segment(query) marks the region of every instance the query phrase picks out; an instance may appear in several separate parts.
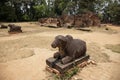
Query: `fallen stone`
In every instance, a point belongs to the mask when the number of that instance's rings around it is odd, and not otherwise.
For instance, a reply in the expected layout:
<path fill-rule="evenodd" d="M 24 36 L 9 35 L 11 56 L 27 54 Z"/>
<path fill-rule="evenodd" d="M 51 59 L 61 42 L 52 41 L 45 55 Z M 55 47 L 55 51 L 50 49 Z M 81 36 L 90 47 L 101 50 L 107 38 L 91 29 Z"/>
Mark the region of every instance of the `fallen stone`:
<path fill-rule="evenodd" d="M 86 31 L 88 32 L 93 31 L 89 28 L 77 28 L 77 30 Z"/>

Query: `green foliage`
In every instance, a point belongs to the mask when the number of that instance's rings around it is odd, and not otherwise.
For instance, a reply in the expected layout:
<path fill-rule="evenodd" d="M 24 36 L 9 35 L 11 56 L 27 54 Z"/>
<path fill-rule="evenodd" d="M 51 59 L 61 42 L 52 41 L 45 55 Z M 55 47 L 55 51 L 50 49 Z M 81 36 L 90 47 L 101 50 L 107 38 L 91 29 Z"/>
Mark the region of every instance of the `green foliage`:
<path fill-rule="evenodd" d="M 94 8 L 95 4 L 95 1 L 97 0 L 82 0 L 78 2 L 80 3 L 79 4 L 80 10 L 79 8 L 79 13 L 91 11 L 94 12 L 95 10 L 95 6 Z"/>
<path fill-rule="evenodd" d="M 15 13 L 15 9 L 10 6 L 3 6 L 1 7 L 0 8 L 0 19 L 3 21 L 16 21 L 17 18 Z"/>
<path fill-rule="evenodd" d="M 78 67 L 74 67 L 74 68 L 68 71 L 64 74 L 61 76 L 55 76 L 55 80 L 68 80 L 78 73 L 80 70 Z"/>
<path fill-rule="evenodd" d="M 62 14 L 63 5 L 63 1 L 61 0 L 55 0 L 54 5 L 54 9 L 57 14 L 60 15 Z"/>
<path fill-rule="evenodd" d="M 26 14 L 25 13 L 22 17 L 22 20 L 25 21 L 29 21 L 30 19 L 30 17 Z"/>
<path fill-rule="evenodd" d="M 23 21 L 38 20 L 38 18 L 45 17 L 52 17 L 59 16 L 63 14 L 80 14 L 85 12 L 89 12 L 90 11 L 98 14 L 103 22 L 108 22 L 118 24 L 120 24 L 120 1 L 118 0 L 1 0 L 0 3 L 0 21 Z M 29 5 L 29 9 L 28 7 Z"/>
<path fill-rule="evenodd" d="M 45 17 L 47 13 L 46 12 L 47 9 L 45 5 L 44 4 L 40 5 L 34 6 L 35 12 L 35 18 L 37 18 L 37 19 L 41 17 Z"/>
<path fill-rule="evenodd" d="M 120 24 L 120 17 L 119 19 L 120 15 L 120 2 L 119 2 L 116 0 L 112 1 L 109 1 L 108 4 L 109 5 L 104 8 L 103 18 L 103 21 L 106 22 L 117 24 Z"/>

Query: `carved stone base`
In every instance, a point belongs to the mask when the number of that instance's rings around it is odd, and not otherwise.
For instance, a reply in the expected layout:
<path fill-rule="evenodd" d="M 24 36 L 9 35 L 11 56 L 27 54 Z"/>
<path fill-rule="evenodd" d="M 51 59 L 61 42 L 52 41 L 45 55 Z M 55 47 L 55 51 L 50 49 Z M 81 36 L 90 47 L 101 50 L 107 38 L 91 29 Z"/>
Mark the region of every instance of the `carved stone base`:
<path fill-rule="evenodd" d="M 22 31 L 8 31 L 9 34 L 13 34 L 22 33 Z"/>
<path fill-rule="evenodd" d="M 61 73 L 63 73 L 77 65 L 82 63 L 83 62 L 88 60 L 89 59 L 89 55 L 86 55 L 82 57 L 77 59 L 76 60 L 66 64 L 63 64 L 59 61 L 61 60 L 56 60 L 56 59 L 52 57 L 47 59 L 46 62 L 46 63 L 48 66 L 57 70 Z"/>

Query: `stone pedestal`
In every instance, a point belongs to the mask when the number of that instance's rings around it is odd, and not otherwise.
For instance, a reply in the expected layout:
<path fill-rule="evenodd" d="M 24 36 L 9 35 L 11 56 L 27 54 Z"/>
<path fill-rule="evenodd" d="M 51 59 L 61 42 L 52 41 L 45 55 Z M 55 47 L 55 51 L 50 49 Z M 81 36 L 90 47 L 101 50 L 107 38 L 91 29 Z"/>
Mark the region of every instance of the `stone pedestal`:
<path fill-rule="evenodd" d="M 71 62 L 66 64 L 63 64 L 59 61 L 61 60 L 56 60 L 56 59 L 52 57 L 47 59 L 46 62 L 46 63 L 48 66 L 57 70 L 61 73 L 63 73 L 68 70 L 81 63 L 88 60 L 89 59 L 89 55 L 85 55 L 85 56 L 79 58 Z"/>

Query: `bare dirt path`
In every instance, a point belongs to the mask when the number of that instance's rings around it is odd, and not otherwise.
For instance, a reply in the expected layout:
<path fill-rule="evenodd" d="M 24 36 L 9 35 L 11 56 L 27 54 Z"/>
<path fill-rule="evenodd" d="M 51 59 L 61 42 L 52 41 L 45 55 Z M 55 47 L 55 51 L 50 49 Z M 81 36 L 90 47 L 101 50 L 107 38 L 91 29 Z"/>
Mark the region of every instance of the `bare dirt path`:
<path fill-rule="evenodd" d="M 118 53 L 113 52 L 110 50 L 105 48 L 104 46 L 107 44 L 120 44 L 120 28 L 118 27 L 113 29 L 118 31 L 117 32 L 117 33 L 110 34 L 106 32 L 100 32 L 96 31 L 92 32 L 85 32 L 73 29 L 67 29 L 61 28 L 55 29 L 51 28 L 41 27 L 36 24 L 26 23 L 17 23 L 15 24 L 22 25 L 23 25 L 22 30 L 23 28 L 24 33 L 18 34 L 10 35 L 6 33 L 6 30 L 0 33 L 0 62 L 0 80 L 54 80 L 54 77 L 47 72 L 45 70 L 46 65 L 45 60 L 53 55 L 54 52 L 58 50 L 56 49 L 52 49 L 50 45 L 56 35 L 67 35 L 67 34 L 71 35 L 75 38 L 77 38 L 85 40 L 87 42 L 88 52 L 86 53 L 90 54 L 91 58 L 97 62 L 97 65 L 89 65 L 86 67 L 82 69 L 82 71 L 77 74 L 78 75 L 73 76 L 72 80 L 80 79 L 85 80 L 119 80 L 120 78 L 119 76 L 120 72 L 119 70 L 120 66 L 120 54 Z M 23 51 L 25 50 L 32 51 L 34 54 L 30 56 L 26 57 L 25 56 L 29 53 Z M 18 52 L 22 51 L 21 54 L 18 54 Z M 108 26 L 111 28 L 114 26 Z M 20 55 L 23 54 L 25 55 Z"/>

